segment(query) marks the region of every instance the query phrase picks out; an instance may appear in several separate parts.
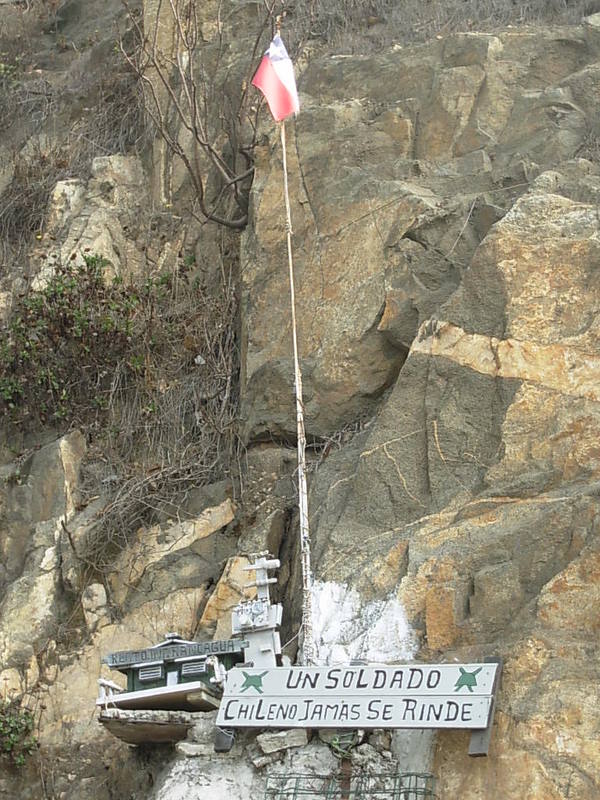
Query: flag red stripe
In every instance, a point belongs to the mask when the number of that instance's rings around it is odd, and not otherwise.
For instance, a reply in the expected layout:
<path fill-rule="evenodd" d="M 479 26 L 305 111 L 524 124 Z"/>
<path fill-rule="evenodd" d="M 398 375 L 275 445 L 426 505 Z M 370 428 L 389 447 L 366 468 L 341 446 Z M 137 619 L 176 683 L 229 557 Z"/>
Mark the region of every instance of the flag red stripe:
<path fill-rule="evenodd" d="M 272 115 L 276 121 L 280 121 L 284 119 L 295 111 L 294 99 L 279 78 L 268 56 L 264 56 L 251 83 L 263 93 L 269 106 Z"/>

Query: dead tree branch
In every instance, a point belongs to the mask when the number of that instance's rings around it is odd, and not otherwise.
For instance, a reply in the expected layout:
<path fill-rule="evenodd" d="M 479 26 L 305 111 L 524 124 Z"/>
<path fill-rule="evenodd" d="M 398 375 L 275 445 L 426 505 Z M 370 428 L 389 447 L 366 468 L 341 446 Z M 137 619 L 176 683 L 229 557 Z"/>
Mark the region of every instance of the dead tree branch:
<path fill-rule="evenodd" d="M 195 196 L 195 207 L 191 209 L 192 215 L 202 222 L 211 221 L 232 229 L 241 229 L 246 226 L 249 184 L 253 174 L 253 152 L 256 142 L 258 104 L 250 105 L 247 88 L 256 65 L 260 43 L 274 16 L 276 0 L 264 0 L 265 12 L 258 29 L 246 74 L 237 99 L 226 98 L 224 88 L 218 84 L 221 58 L 223 31 L 219 18 L 216 61 L 209 70 L 203 59 L 205 47 L 199 38 L 200 27 L 195 3 L 188 0 L 159 0 L 151 20 L 146 22 L 123 0 L 138 46 L 132 49 L 120 42 L 121 52 L 144 88 L 145 111 L 172 155 L 180 159 L 188 174 Z M 168 47 L 162 43 L 159 34 L 161 24 L 169 30 Z M 229 103 L 229 114 L 224 111 Z"/>

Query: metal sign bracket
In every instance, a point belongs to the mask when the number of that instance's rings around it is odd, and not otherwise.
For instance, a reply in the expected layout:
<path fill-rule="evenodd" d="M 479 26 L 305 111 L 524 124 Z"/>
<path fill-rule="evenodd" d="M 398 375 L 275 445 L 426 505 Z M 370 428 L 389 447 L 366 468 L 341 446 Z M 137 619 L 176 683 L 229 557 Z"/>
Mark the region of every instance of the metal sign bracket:
<path fill-rule="evenodd" d="M 488 755 L 494 717 L 497 694 L 500 686 L 503 663 L 502 657 L 484 657 L 484 663 L 494 663 L 498 664 L 498 668 L 496 672 L 492 692 L 492 703 L 490 708 L 487 727 L 480 730 L 474 730 L 471 734 L 468 754 L 472 757 L 483 757 Z"/>

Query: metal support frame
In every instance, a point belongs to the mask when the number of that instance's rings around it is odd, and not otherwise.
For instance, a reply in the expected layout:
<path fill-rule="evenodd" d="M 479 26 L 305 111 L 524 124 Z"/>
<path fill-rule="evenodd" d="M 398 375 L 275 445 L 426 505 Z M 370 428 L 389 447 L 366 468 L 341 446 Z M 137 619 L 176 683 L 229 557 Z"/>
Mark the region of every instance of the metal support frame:
<path fill-rule="evenodd" d="M 474 730 L 471 735 L 468 754 L 472 757 L 483 757 L 488 755 L 492 731 L 496 701 L 498 691 L 500 686 L 503 663 L 502 658 L 493 656 L 484 658 L 484 662 L 499 664 L 496 673 L 492 690 L 492 702 L 490 708 L 487 727 L 480 730 Z"/>
<path fill-rule="evenodd" d="M 434 777 L 427 773 L 369 773 L 361 771 L 350 774 L 349 788 L 344 787 L 339 776 L 330 776 L 303 774 L 272 775 L 268 777 L 264 800 L 341 800 L 344 796 L 352 800 L 436 800 Z"/>

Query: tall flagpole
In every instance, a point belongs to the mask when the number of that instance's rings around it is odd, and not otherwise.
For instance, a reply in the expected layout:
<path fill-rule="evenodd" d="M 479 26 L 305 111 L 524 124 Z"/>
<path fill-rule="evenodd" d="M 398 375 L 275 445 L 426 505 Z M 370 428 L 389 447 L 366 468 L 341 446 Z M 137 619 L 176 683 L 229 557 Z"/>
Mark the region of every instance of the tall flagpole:
<path fill-rule="evenodd" d="M 312 578 L 310 548 L 305 452 L 306 444 L 302 391 L 302 379 L 298 351 L 293 260 L 292 251 L 292 230 L 287 168 L 285 122 L 282 120 L 280 127 L 283 162 L 284 193 L 285 199 L 288 262 L 292 320 L 292 331 L 294 362 L 297 427 L 298 485 L 300 529 L 300 543 L 303 589 L 302 618 L 303 642 L 303 665 L 311 665 L 314 661 L 314 647 L 312 613 Z"/>

